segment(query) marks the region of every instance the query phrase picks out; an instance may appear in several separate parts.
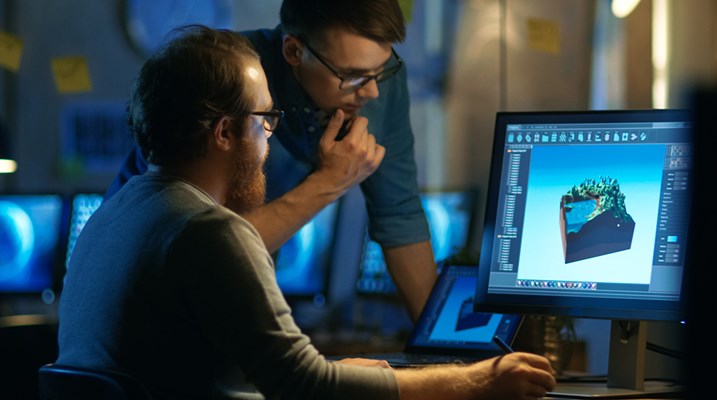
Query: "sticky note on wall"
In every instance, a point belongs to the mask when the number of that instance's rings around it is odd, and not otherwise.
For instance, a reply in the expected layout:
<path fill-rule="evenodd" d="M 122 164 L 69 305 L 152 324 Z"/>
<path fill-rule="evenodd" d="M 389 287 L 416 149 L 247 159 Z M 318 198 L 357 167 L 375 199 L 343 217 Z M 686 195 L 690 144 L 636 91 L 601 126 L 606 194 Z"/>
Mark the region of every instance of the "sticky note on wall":
<path fill-rule="evenodd" d="M 86 58 L 79 56 L 72 56 L 68 57 L 60 57 L 51 59 L 51 67 L 56 87 L 59 93 L 74 93 L 89 92 L 92 88 L 88 65 Z"/>
<path fill-rule="evenodd" d="M 412 17 L 413 5 L 413 0 L 399 0 L 399 5 L 403 14 L 405 22 L 407 23 L 411 22 Z"/>
<path fill-rule="evenodd" d="M 541 51 L 553 54 L 558 54 L 560 51 L 560 44 L 559 25 L 557 22 L 543 19 L 528 18 L 526 21 L 527 33 L 527 41 L 528 47 L 538 51 Z"/>
<path fill-rule="evenodd" d="M 21 39 L 11 34 L 4 32 L 0 32 L 0 66 L 14 72 L 17 72 L 19 68 L 23 49 L 23 43 Z"/>

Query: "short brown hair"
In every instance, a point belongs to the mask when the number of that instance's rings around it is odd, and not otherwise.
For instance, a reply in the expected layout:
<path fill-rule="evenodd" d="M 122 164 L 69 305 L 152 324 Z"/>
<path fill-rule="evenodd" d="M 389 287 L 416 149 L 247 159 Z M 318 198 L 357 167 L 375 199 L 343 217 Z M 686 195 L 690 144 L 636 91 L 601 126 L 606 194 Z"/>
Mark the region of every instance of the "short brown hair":
<path fill-rule="evenodd" d="M 260 59 L 245 37 L 231 31 L 213 29 L 199 25 L 187 25 L 171 32 L 170 38 L 142 67 L 134 83 L 128 106 L 129 123 L 137 143 L 146 159 L 153 164 L 162 165 L 181 163 L 202 156 L 206 151 L 206 135 L 221 117 L 227 116 L 233 119 L 241 131 L 253 105 L 246 90 L 242 67 L 248 59 Z"/>
<path fill-rule="evenodd" d="M 406 33 L 404 17 L 397 0 L 284 0 L 281 5 L 280 18 L 283 32 L 304 40 L 317 41 L 322 39 L 322 35 L 328 28 L 337 27 L 342 27 L 377 42 L 397 43 L 405 40 Z"/>

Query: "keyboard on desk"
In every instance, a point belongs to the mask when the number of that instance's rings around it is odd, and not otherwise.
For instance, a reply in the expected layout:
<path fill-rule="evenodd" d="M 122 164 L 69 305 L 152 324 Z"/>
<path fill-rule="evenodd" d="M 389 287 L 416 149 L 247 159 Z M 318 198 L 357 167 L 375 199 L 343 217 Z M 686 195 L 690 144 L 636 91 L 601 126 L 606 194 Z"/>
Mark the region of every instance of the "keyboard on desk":
<path fill-rule="evenodd" d="M 475 357 L 439 354 L 425 354 L 417 353 L 395 352 L 391 353 L 357 354 L 355 357 L 381 360 L 385 360 L 393 367 L 411 367 L 424 366 L 433 364 L 466 363 L 470 363 L 478 361 Z"/>

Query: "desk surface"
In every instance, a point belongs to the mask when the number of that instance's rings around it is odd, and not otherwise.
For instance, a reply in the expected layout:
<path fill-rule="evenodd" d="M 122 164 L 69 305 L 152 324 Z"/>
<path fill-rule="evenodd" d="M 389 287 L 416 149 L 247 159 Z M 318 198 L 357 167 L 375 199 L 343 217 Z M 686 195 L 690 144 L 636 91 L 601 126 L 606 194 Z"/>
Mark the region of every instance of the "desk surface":
<path fill-rule="evenodd" d="M 686 399 L 685 388 L 677 385 L 671 382 L 646 381 L 644 390 L 639 391 L 635 390 L 618 388 L 610 388 L 604 383 L 595 383 L 589 382 L 583 383 L 563 382 L 559 382 L 555 390 L 547 398 L 556 399 L 560 398 L 569 399 Z"/>

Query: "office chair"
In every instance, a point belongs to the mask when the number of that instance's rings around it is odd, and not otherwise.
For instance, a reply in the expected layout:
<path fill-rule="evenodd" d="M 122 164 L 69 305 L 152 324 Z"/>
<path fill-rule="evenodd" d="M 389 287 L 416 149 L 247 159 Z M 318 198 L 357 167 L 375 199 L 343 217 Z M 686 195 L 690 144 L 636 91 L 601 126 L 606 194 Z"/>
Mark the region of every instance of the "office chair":
<path fill-rule="evenodd" d="M 51 363 L 42 366 L 39 370 L 39 390 L 40 400 L 94 400 L 98 399 L 111 400 L 152 400 L 151 396 L 141 383 L 132 377 L 122 373 L 104 370 L 92 369 Z"/>

